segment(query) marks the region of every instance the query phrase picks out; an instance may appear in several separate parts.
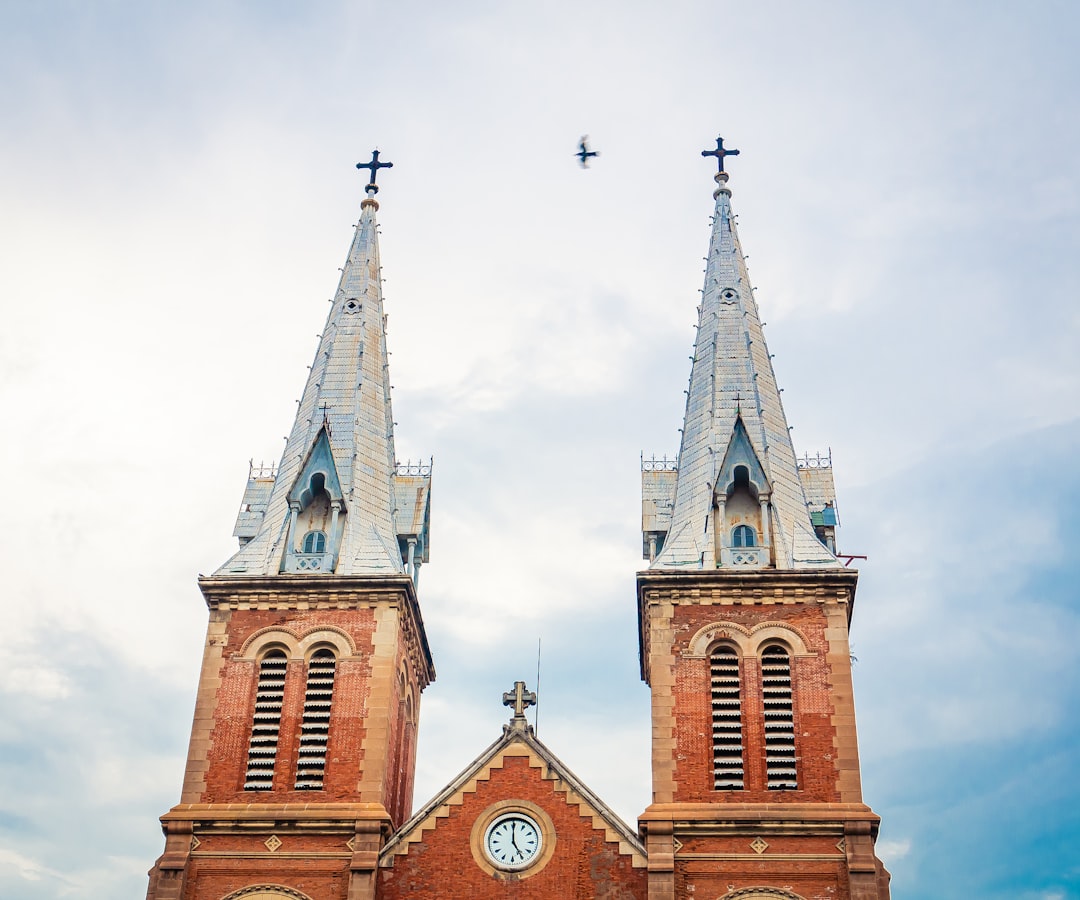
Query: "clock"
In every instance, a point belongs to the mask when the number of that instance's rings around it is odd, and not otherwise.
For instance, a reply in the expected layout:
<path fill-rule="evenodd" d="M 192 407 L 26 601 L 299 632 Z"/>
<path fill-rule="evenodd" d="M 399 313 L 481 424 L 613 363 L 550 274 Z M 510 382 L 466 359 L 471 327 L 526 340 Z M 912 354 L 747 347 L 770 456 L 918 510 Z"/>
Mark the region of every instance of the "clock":
<path fill-rule="evenodd" d="M 485 832 L 483 845 L 486 855 L 499 868 L 509 870 L 519 870 L 527 867 L 537 860 L 542 847 L 542 833 L 538 824 L 529 816 L 521 812 L 510 812 L 496 817 L 488 826 Z"/>

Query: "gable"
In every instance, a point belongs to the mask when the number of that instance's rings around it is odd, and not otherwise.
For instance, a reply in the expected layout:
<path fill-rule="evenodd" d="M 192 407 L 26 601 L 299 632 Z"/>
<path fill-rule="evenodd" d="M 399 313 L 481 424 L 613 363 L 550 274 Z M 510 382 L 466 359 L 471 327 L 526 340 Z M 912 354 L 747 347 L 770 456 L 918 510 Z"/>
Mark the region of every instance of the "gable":
<path fill-rule="evenodd" d="M 583 873 L 608 887 L 596 895 L 626 900 L 646 897 L 646 857 L 638 837 L 539 744 L 514 738 L 498 742 L 389 840 L 380 855 L 378 894 L 381 900 L 413 893 L 467 898 L 501 895 L 506 882 L 530 881 L 530 888 L 552 896 L 559 895 Z M 513 870 L 496 865 L 485 849 L 485 835 L 489 826 L 502 816 L 517 813 L 536 824 L 542 836 L 542 846 L 532 864 Z"/>

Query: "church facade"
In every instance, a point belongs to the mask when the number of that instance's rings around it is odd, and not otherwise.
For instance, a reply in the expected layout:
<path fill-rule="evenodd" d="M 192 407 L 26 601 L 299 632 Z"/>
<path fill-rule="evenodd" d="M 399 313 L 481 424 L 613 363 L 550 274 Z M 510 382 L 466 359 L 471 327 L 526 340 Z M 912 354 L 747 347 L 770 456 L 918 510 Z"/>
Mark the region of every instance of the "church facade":
<path fill-rule="evenodd" d="M 520 681 L 503 698 L 512 712 L 502 734 L 433 799 L 412 810 L 420 693 L 436 676 L 416 590 L 419 570 L 429 559 L 431 466 L 396 463 L 376 222 L 378 154 L 349 253 L 281 461 L 273 470 L 251 469 L 234 532 L 240 550 L 212 575 L 199 581 L 210 615 L 181 801 L 161 818 L 166 847 L 150 872 L 148 900 L 384 900 L 401 897 L 761 900 L 885 900 L 889 877 L 874 851 L 879 819 L 862 801 L 848 640 L 857 576 L 836 553 L 834 488 L 829 461 L 796 458 L 732 213 L 722 142 L 718 140 L 715 209 L 678 460 L 645 460 L 642 467 L 643 569 L 636 578 L 641 672 L 652 693 L 652 801 L 633 828 L 621 820 L 534 735 L 524 711 L 536 699 Z"/>

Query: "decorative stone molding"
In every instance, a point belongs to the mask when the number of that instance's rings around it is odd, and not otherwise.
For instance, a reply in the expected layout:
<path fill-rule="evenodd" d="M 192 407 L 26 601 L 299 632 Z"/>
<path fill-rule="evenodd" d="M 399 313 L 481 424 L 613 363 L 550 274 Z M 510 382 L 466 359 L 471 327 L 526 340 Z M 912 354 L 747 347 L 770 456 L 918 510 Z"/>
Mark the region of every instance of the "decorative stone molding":
<path fill-rule="evenodd" d="M 759 655 L 762 646 L 769 641 L 780 642 L 796 657 L 815 656 L 808 648 L 805 636 L 794 626 L 781 622 L 764 622 L 749 628 L 733 622 L 719 621 L 707 625 L 698 630 L 691 639 L 682 658 L 695 659 L 705 659 L 712 645 L 719 641 L 727 641 L 738 647 L 742 657 L 753 657 Z"/>
<path fill-rule="evenodd" d="M 350 635 L 339 627 L 328 625 L 320 625 L 301 633 L 284 626 L 272 626 L 258 630 L 247 639 L 235 659 L 255 661 L 269 646 L 277 646 L 284 650 L 289 659 L 304 659 L 320 645 L 328 645 L 335 649 L 338 659 L 345 659 L 356 655 L 356 645 Z"/>
<path fill-rule="evenodd" d="M 258 885 L 247 887 L 231 893 L 221 900 L 312 900 L 309 896 L 296 890 L 282 886 L 281 885 Z"/>
<path fill-rule="evenodd" d="M 722 896 L 719 900 L 776 900 L 781 897 L 785 900 L 805 900 L 799 895 L 783 889 L 771 887 L 751 887 L 728 892 Z"/>

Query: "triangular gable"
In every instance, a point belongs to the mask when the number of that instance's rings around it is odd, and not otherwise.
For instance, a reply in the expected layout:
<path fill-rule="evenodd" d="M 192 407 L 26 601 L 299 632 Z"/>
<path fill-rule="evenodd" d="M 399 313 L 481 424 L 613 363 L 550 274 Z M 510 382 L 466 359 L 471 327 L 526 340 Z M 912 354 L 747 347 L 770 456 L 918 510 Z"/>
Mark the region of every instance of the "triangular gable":
<path fill-rule="evenodd" d="M 771 485 L 750 439 L 742 419 L 741 414 L 737 414 L 721 466 L 718 472 L 715 487 L 718 493 L 725 493 L 733 486 L 735 468 L 741 464 L 747 467 L 750 481 L 759 495 L 771 492 Z"/>
<path fill-rule="evenodd" d="M 553 783 L 555 792 L 563 794 L 567 804 L 577 806 L 582 817 L 592 819 L 592 828 L 605 831 L 605 840 L 618 844 L 619 852 L 631 856 L 633 868 L 644 868 L 647 864 L 645 849 L 638 836 L 531 733 L 508 727 L 506 733 L 484 751 L 445 788 L 423 807 L 394 834 L 380 852 L 379 867 L 393 867 L 395 857 L 407 854 L 413 844 L 422 840 L 450 815 L 451 809 L 462 804 L 466 796 L 476 792 L 478 783 L 491 779 L 493 770 L 501 769 L 509 757 L 527 758 L 531 768 L 536 769 L 540 778 Z"/>
<path fill-rule="evenodd" d="M 291 506 L 298 505 L 300 509 L 306 508 L 311 499 L 311 484 L 314 476 L 322 474 L 324 482 L 323 486 L 332 501 L 344 503 L 340 481 L 330 445 L 328 432 L 325 424 L 320 429 L 288 494 L 288 500 Z"/>

